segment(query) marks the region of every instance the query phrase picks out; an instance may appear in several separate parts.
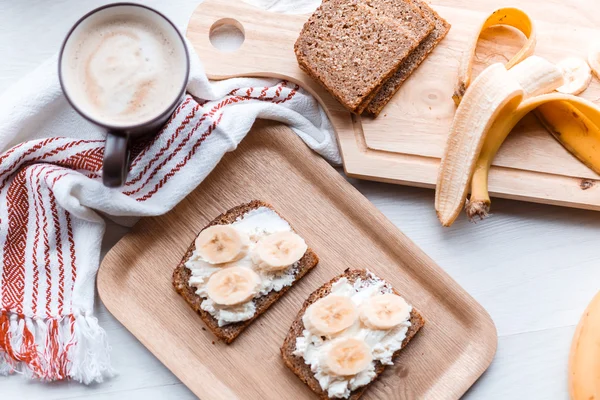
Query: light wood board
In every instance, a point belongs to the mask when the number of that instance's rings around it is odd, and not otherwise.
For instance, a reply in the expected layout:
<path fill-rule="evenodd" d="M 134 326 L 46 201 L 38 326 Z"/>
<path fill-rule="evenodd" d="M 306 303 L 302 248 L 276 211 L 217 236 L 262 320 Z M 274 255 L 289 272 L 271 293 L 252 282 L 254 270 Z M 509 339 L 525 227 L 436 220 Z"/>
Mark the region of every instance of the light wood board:
<path fill-rule="evenodd" d="M 440 158 L 455 108 L 452 98 L 460 55 L 477 27 L 491 11 L 507 4 L 494 0 L 434 0 L 431 6 L 453 25 L 449 34 L 405 84 L 378 118 L 359 117 L 349 113 L 323 89 L 298 67 L 292 47 L 308 15 L 282 15 L 260 10 L 239 0 L 207 0 L 196 9 L 190 20 L 187 34 L 203 62 L 209 77 L 219 79 L 241 76 L 267 76 L 285 78 L 300 84 L 315 96 L 324 107 L 334 126 L 342 152 L 346 174 L 352 177 L 422 187 L 434 187 Z M 490 177 L 490 191 L 493 196 L 535 202 L 595 210 L 600 210 L 600 177 L 579 162 L 558 144 L 530 115 L 517 126 L 497 156 Z M 520 0 L 517 5 L 533 16 L 538 29 L 538 42 L 536 54 L 556 62 L 568 56 L 586 57 L 589 42 L 600 34 L 586 14 L 600 13 L 600 3 L 594 0 L 558 1 Z M 494 28 L 483 35 L 477 54 L 476 73 L 491 63 L 505 60 L 517 51 L 524 39 L 520 34 L 505 28 Z M 225 24 L 237 25 L 245 34 L 245 42 L 234 52 L 221 52 L 209 40 L 210 30 Z M 600 99 L 600 83 L 596 79 L 582 96 L 591 100 Z"/>
<path fill-rule="evenodd" d="M 464 393 L 489 365 L 496 350 L 497 337 L 494 325 L 486 311 L 320 157 L 310 151 L 288 127 L 260 122 L 249 134 L 236 151 L 227 155 L 203 183 L 174 209 L 163 216 L 142 219 L 104 258 L 98 276 L 98 289 L 102 300 L 111 313 L 201 399 L 313 399 L 312 393 L 282 362 L 279 349 L 291 324 L 303 302 L 311 292 L 348 268 L 368 268 L 398 289 L 425 316 L 426 325 L 402 353 L 394 367 L 390 367 L 366 394 L 365 399 L 389 398 L 410 399 L 454 399 Z M 200 229 L 221 212 L 252 199 L 261 199 L 270 203 L 285 217 L 320 257 L 320 264 L 238 337 L 231 346 L 220 342 L 204 327 L 202 320 L 173 289 L 170 276 Z"/>

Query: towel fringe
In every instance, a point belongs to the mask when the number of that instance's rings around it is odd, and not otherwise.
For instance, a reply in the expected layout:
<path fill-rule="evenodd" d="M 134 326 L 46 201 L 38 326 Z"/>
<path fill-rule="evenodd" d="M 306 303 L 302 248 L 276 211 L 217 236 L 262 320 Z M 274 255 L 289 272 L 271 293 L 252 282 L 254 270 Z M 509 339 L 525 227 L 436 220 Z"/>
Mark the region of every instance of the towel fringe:
<path fill-rule="evenodd" d="M 47 381 L 71 379 L 87 384 L 95 382 L 102 382 L 105 378 L 113 376 L 114 372 L 110 366 L 110 350 L 104 330 L 99 326 L 96 318 L 79 313 L 63 317 L 42 319 L 27 317 L 6 311 L 0 311 L 0 375 L 21 374 L 27 377 Z"/>

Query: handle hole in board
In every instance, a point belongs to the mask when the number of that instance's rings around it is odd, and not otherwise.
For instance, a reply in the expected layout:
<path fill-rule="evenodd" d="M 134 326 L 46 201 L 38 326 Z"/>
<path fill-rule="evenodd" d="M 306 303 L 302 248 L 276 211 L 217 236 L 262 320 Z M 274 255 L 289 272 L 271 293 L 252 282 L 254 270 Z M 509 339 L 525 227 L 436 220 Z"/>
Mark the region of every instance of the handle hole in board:
<path fill-rule="evenodd" d="M 216 21 L 211 27 L 209 33 L 209 38 L 212 45 L 217 49 L 223 52 L 232 52 L 238 49 L 243 43 L 245 39 L 245 32 L 241 23 L 235 19 L 227 18 Z"/>

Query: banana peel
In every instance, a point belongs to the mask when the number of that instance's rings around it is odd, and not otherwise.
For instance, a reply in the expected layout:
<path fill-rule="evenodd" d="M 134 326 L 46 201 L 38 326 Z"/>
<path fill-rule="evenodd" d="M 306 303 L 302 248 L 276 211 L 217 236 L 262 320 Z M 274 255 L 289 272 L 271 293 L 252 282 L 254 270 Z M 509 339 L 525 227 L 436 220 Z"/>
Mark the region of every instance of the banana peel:
<path fill-rule="evenodd" d="M 496 11 L 484 21 L 477 34 L 472 40 L 460 63 L 457 86 L 453 98 L 457 105 L 469 101 L 468 96 L 476 45 L 481 31 L 495 25 L 510 25 L 520 30 L 529 38 L 524 46 L 507 64 L 510 80 L 518 82 L 524 93 L 521 103 L 514 99 L 506 103 L 494 117 L 486 132 L 480 133 L 482 144 L 474 164 L 467 162 L 449 167 L 443 163 L 441 168 L 451 168 L 455 170 L 454 174 L 463 177 L 455 186 L 463 184 L 466 176 L 468 189 L 452 188 L 457 193 L 466 193 L 470 190 L 471 196 L 464 206 L 469 219 L 484 218 L 488 215 L 491 203 L 488 191 L 488 176 L 493 159 L 511 131 L 528 113 L 533 112 L 543 125 L 559 143 L 593 171 L 600 174 L 600 108 L 591 102 L 572 95 L 553 92 L 564 84 L 564 72 L 555 65 L 537 56 L 526 57 L 534 51 L 536 42 L 536 31 L 532 20 L 521 10 L 513 8 L 504 8 Z M 444 226 L 450 226 L 458 214 L 441 215 L 439 209 L 445 209 L 437 200 L 448 198 L 442 193 L 438 195 L 437 191 L 443 191 L 452 186 L 439 181 L 440 173 L 436 189 L 436 210 L 439 218 Z M 479 133 L 468 129 L 462 134 L 469 136 Z M 447 143 L 445 155 L 449 152 Z"/>
<path fill-rule="evenodd" d="M 540 106 L 534 111 L 537 118 L 551 135 L 572 154 L 588 167 L 596 173 L 600 175 L 600 126 L 591 119 L 596 117 L 598 122 L 600 122 L 600 114 L 595 109 L 590 113 L 586 114 L 580 110 L 569 101 L 553 101 Z"/>
<path fill-rule="evenodd" d="M 491 14 L 478 28 L 477 33 L 470 41 L 466 51 L 463 54 L 459 66 L 458 81 L 453 96 L 454 103 L 458 106 L 470 85 L 474 58 L 478 40 L 482 32 L 490 27 L 502 25 L 516 28 L 524 34 L 527 40 L 523 47 L 505 65 L 506 70 L 510 69 L 528 57 L 533 54 L 537 41 L 537 36 L 535 26 L 533 22 L 527 13 L 517 8 L 508 7 L 498 9 Z"/>
<path fill-rule="evenodd" d="M 524 92 L 516 79 L 510 77 L 508 72 L 502 64 L 498 63 L 490 66 L 477 77 L 465 95 L 464 101 L 459 105 L 447 140 L 444 154 L 441 161 L 436 188 L 435 207 L 438 217 L 444 226 L 450 226 L 458 216 L 464 205 L 467 194 L 468 184 L 487 132 L 504 108 L 510 103 L 519 104 L 523 98 Z"/>

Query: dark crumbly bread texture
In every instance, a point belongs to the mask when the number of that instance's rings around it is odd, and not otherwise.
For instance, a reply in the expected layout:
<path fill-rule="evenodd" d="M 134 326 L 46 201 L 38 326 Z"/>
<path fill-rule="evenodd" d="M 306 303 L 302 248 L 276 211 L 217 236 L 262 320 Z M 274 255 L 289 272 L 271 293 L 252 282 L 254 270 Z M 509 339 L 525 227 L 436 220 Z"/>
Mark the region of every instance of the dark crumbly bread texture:
<path fill-rule="evenodd" d="M 346 270 L 343 274 L 336 277 L 312 293 L 304 303 L 291 327 L 285 340 L 281 348 L 281 354 L 287 367 L 291 370 L 323 400 L 329 399 L 326 391 L 322 390 L 309 365 L 305 363 L 304 358 L 292 355 L 296 347 L 296 338 L 302 336 L 304 328 L 302 318 L 307 308 L 316 301 L 328 295 L 331 291 L 332 284 L 341 278 L 346 277 L 350 282 L 354 282 L 359 278 L 365 280 L 369 279 L 368 274 L 365 270 Z M 425 322 L 420 313 L 413 308 L 410 317 L 411 326 L 410 327 L 400 349 L 394 353 L 393 360 L 397 357 L 415 335 L 423 326 Z M 377 361 L 375 365 L 376 377 L 368 384 L 352 392 L 348 399 L 353 400 L 358 400 L 367 389 L 380 375 L 384 371 L 386 366 Z M 394 294 L 400 295 L 397 291 L 393 289 Z"/>
<path fill-rule="evenodd" d="M 201 309 L 201 304 L 204 299 L 195 293 L 196 289 L 190 286 L 188 282 L 191 275 L 191 271 L 185 267 L 185 263 L 191 256 L 195 248 L 195 243 L 193 242 L 188 249 L 182 260 L 173 273 L 173 285 L 175 289 L 200 316 L 210 330 L 219 338 L 228 344 L 234 341 L 244 329 L 248 326 L 289 290 L 291 286 L 286 286 L 281 290 L 277 292 L 273 291 L 264 296 L 253 299 L 256 306 L 256 313 L 251 319 L 218 327 L 218 321 L 209 313 Z M 277 212 L 270 204 L 258 200 L 254 200 L 249 203 L 238 206 L 220 215 L 207 225 L 204 229 L 214 225 L 224 225 L 233 223 L 238 218 L 250 211 L 262 207 L 267 207 Z M 294 282 L 292 286 L 308 272 L 318 264 L 318 256 L 309 248 L 299 262 Z"/>
<path fill-rule="evenodd" d="M 369 6 L 380 17 L 393 19 L 397 21 L 403 21 L 415 36 L 416 40 L 420 43 L 432 32 L 435 26 L 433 19 L 427 16 L 414 4 L 412 0 L 363 0 L 365 5 Z M 363 102 L 357 112 L 362 112 L 373 100 L 387 81 L 385 81 L 369 96 Z M 407 61 L 405 59 L 401 65 Z"/>
<path fill-rule="evenodd" d="M 402 62 L 419 43 L 407 22 L 378 16 L 374 9 L 366 5 L 360 0 L 326 0 L 306 22 L 294 47 L 299 66 L 326 89 L 343 105 L 352 112 L 360 113 L 365 106 L 364 101 L 387 79 L 392 76 Z"/>
<path fill-rule="evenodd" d="M 421 11 L 426 17 L 434 22 L 434 29 L 402 63 L 393 76 L 386 81 L 366 108 L 365 112 L 374 116 L 377 116 L 392 98 L 406 80 L 426 58 L 446 35 L 450 29 L 450 24 L 441 17 L 423 0 L 411 0 Z M 372 0 L 376 2 L 382 0 Z"/>

